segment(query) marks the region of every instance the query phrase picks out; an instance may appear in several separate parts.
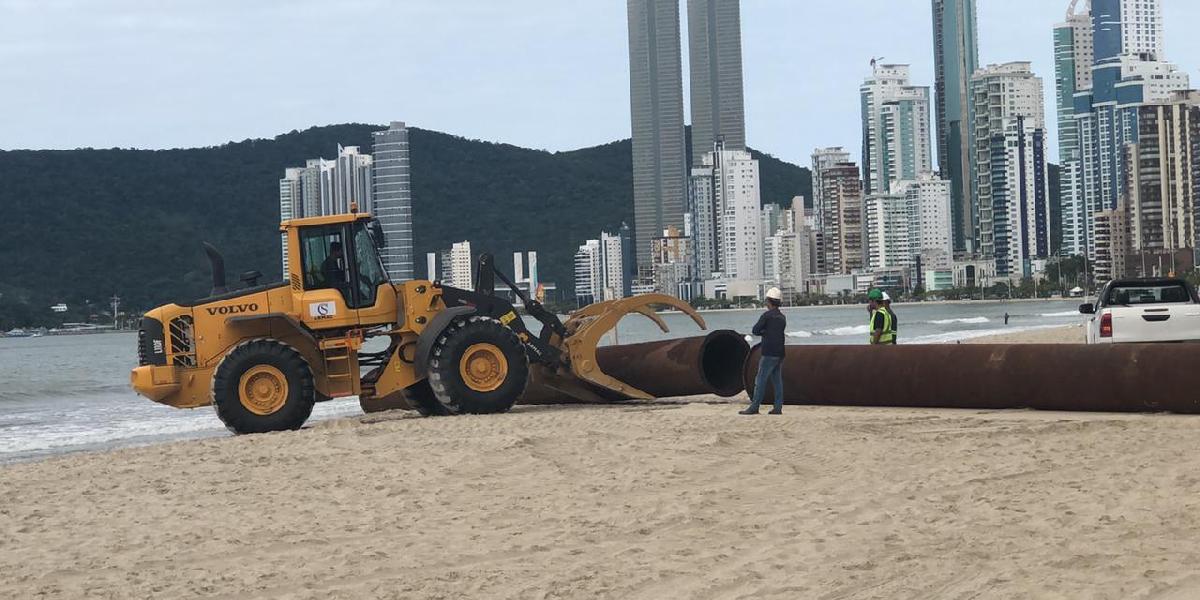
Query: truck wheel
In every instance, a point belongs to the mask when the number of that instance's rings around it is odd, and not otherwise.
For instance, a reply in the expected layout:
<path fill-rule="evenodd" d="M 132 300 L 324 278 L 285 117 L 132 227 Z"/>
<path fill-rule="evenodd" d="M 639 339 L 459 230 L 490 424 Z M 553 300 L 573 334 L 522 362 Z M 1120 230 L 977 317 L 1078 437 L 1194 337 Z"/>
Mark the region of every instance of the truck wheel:
<path fill-rule="evenodd" d="M 524 391 L 528 378 L 528 360 L 523 345 L 515 333 L 494 318 L 474 316 L 455 320 L 441 333 L 433 346 L 428 371 L 428 380 L 436 398 L 449 414 L 485 414 L 505 412 L 510 409 Z"/>
<path fill-rule="evenodd" d="M 295 349 L 278 341 L 260 339 L 244 342 L 225 355 L 214 372 L 212 387 L 213 404 L 220 419 L 230 431 L 239 434 L 258 433 L 299 429 L 311 414 L 316 397 L 311 371 L 306 361 Z"/>
<path fill-rule="evenodd" d="M 435 395 L 427 378 L 401 391 L 402 395 L 412 409 L 417 411 L 421 416 L 447 416 L 451 414 Z"/>

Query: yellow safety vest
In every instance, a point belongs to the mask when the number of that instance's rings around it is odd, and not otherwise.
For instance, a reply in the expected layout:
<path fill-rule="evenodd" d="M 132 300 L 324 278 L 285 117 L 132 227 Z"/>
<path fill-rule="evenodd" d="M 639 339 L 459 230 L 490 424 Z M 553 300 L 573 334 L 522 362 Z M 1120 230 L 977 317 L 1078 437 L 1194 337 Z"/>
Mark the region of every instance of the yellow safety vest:
<path fill-rule="evenodd" d="M 869 321 L 869 342 L 874 344 L 874 327 L 875 315 L 878 313 L 883 313 L 884 323 L 883 331 L 879 338 L 878 344 L 882 345 L 887 344 L 895 344 L 897 337 L 892 316 L 890 312 L 885 308 L 880 307 L 871 313 Z"/>

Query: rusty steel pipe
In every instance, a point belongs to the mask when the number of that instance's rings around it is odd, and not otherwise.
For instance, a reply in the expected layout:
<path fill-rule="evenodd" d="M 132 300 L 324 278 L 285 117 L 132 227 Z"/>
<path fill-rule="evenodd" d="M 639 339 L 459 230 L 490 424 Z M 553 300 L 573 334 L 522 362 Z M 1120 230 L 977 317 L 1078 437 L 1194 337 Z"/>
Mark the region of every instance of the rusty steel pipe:
<path fill-rule="evenodd" d="M 730 330 L 717 330 L 705 336 L 599 348 L 597 355 L 599 368 L 613 377 L 659 398 L 713 394 L 724 397 L 731 397 L 743 391 L 741 371 L 750 347 L 741 334 Z"/>
<path fill-rule="evenodd" d="M 730 397 L 743 391 L 742 368 L 750 347 L 739 333 L 728 330 L 713 331 L 705 336 L 634 344 L 601 347 L 597 351 L 597 362 L 601 370 L 616 379 L 658 398 L 678 397 L 708 394 Z M 595 395 L 590 399 L 580 397 L 586 395 L 553 388 L 554 382 L 535 369 L 520 404 L 545 404 L 620 401 L 628 398 L 618 392 L 599 388 L 568 376 L 568 383 L 578 386 L 586 386 L 588 392 Z"/>
<path fill-rule="evenodd" d="M 785 404 L 851 406 L 984 409 L 1027 408 L 1064 411 L 1200 413 L 1200 396 L 1195 391 L 1194 365 L 1200 364 L 1200 344 L 1121 344 L 1115 345 L 935 345 L 865 346 L 787 346 L 783 367 Z M 756 345 L 746 361 L 743 376 L 747 392 L 752 394 L 761 351 Z M 764 405 L 773 402 L 772 390 L 766 389 Z"/>

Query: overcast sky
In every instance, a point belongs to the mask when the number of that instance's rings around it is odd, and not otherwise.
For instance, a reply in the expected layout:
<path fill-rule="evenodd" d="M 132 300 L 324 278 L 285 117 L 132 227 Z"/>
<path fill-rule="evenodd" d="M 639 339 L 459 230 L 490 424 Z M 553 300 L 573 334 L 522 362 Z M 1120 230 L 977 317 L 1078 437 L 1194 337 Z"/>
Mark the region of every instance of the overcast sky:
<path fill-rule="evenodd" d="M 469 137 L 553 150 L 575 149 L 630 136 L 626 2 L 620 0 L 0 0 L 0 149 L 102 147 L 168 148 L 211 145 L 332 123 L 406 121 L 411 125 Z M 815 146 L 842 145 L 857 154 L 860 144 L 858 89 L 872 56 L 912 65 L 916 84 L 933 85 L 930 0 L 741 0 L 748 141 L 754 147 L 804 165 Z M 1053 127 L 1052 25 L 1063 20 L 1068 0 L 979 0 L 981 63 L 1030 60 L 1045 82 L 1048 119 Z M 1192 33 L 1200 23 L 1200 1 L 1165 0 L 1168 55 L 1200 83 L 1200 37 Z"/>

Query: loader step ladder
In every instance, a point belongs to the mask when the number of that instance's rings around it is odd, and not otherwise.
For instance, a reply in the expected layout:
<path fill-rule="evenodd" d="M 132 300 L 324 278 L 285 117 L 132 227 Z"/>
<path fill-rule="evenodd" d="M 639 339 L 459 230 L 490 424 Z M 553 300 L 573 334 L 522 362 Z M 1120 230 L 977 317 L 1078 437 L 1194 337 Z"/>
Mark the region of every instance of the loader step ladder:
<path fill-rule="evenodd" d="M 359 371 L 357 351 L 362 347 L 362 337 L 360 333 L 350 332 L 344 337 L 325 339 L 318 344 L 321 351 L 325 376 L 328 388 L 328 396 L 332 398 L 351 396 L 359 394 Z"/>

